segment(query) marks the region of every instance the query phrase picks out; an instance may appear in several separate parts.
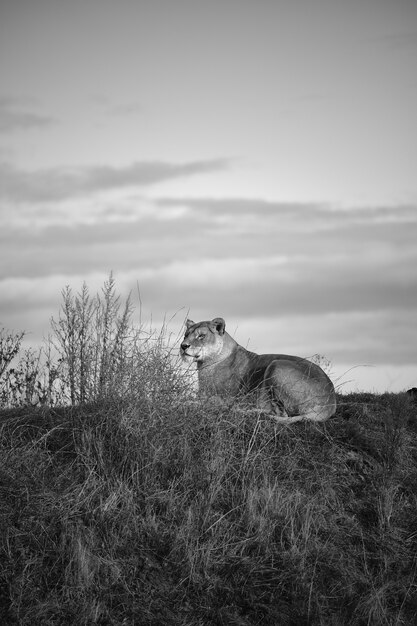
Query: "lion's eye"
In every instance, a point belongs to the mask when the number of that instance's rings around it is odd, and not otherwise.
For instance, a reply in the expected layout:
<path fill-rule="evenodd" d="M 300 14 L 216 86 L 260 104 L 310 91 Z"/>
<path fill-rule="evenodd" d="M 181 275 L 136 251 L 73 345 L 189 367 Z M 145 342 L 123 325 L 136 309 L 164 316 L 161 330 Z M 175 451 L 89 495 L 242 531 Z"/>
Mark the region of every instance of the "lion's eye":
<path fill-rule="evenodd" d="M 202 341 L 203 340 L 205 339 L 205 335 L 203 335 L 205 334 L 201 335 L 197 338 Z"/>

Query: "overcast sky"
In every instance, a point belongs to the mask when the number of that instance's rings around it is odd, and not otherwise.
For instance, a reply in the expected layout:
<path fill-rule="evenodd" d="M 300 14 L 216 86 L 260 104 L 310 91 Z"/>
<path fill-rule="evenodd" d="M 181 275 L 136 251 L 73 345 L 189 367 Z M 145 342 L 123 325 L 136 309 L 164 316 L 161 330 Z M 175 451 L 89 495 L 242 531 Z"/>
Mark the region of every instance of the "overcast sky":
<path fill-rule="evenodd" d="M 171 327 L 176 333 L 187 314 L 196 321 L 223 315 L 229 331 L 239 342 L 256 351 L 326 356 L 332 363 L 333 378 L 341 390 L 399 391 L 417 384 L 417 2 L 412 0 L 121 0 L 1 0 L 0 11 L 0 323 L 8 329 L 27 330 L 29 342 L 36 345 L 49 330 L 49 318 L 58 314 L 61 289 L 69 283 L 77 291 L 85 280 L 94 294 L 112 270 L 122 296 L 139 284 L 144 316 L 157 325 L 174 315 Z"/>

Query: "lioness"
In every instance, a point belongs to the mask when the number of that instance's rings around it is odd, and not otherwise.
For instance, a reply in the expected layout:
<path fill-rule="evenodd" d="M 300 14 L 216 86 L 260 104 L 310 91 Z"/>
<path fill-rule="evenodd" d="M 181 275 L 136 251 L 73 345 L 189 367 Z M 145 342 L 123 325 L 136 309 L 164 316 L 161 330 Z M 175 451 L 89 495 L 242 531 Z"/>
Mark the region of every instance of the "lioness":
<path fill-rule="evenodd" d="M 197 365 L 200 392 L 224 396 L 255 392 L 259 409 L 275 413 L 276 419 L 285 422 L 295 422 L 303 419 L 317 421 L 325 420 L 333 415 L 336 409 L 336 400 L 334 386 L 324 371 L 317 365 L 300 357 L 278 354 L 267 354 L 259 355 L 242 348 L 225 330 L 225 322 L 223 318 L 216 318 L 211 321 L 204 321 L 196 323 L 191 320 L 186 320 L 186 332 L 180 347 L 180 354 L 185 361 L 195 361 Z"/>

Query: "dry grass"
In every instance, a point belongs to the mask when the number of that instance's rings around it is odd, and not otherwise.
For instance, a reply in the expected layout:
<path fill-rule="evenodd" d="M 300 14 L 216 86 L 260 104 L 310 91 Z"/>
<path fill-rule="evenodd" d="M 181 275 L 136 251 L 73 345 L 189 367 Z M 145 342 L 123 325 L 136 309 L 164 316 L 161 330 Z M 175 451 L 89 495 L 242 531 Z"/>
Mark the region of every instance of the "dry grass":
<path fill-rule="evenodd" d="M 352 394 L 339 397 L 337 416 L 324 424 L 304 423 L 288 426 L 238 406 L 186 400 L 186 383 L 172 364 L 160 338 L 131 333 L 126 307 L 119 309 L 110 283 L 102 301 L 94 300 L 89 318 L 82 312 L 91 302 L 85 289 L 76 297 L 65 291 L 66 305 L 59 322 L 62 341 L 59 363 L 47 362 L 47 370 L 59 367 L 73 406 L 18 406 L 0 411 L 0 620 L 1 624 L 184 626 L 223 625 L 249 626 L 344 625 L 404 625 L 417 623 L 417 408 L 405 394 Z M 84 350 L 67 338 L 76 331 L 83 337 Z M 13 336 L 6 345 L 15 351 Z M 2 374 L 12 369 L 9 360 Z"/>
<path fill-rule="evenodd" d="M 327 424 L 299 424 L 290 428 L 241 411 L 197 404 L 181 405 L 174 394 L 145 401 L 110 403 L 63 409 L 19 409 L 3 412 L 0 463 L 2 499 L 1 602 L 2 623 L 11 624 L 307 624 L 414 624 L 417 616 L 416 570 L 417 526 L 416 493 L 417 478 L 415 410 L 404 395 L 374 396 L 372 415 L 363 416 L 360 396 L 344 396 L 340 413 Z"/>

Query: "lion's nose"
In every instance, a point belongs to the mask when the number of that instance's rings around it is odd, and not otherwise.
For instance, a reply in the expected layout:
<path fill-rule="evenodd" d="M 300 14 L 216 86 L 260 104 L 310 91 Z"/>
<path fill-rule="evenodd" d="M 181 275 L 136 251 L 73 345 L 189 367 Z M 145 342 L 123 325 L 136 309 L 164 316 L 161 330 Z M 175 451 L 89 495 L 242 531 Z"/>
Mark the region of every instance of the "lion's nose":
<path fill-rule="evenodd" d="M 190 344 L 186 342 L 182 342 L 181 346 L 180 346 L 183 351 L 186 351 L 190 346 Z"/>

